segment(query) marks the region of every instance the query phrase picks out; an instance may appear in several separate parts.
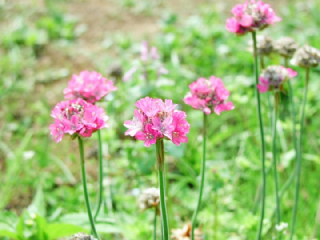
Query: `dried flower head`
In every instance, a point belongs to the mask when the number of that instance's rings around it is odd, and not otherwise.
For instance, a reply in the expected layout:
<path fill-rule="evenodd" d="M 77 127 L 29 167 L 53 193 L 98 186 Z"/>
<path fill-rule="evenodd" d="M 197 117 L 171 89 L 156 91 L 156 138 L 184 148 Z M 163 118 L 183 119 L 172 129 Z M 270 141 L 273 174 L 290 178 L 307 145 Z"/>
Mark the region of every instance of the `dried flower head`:
<path fill-rule="evenodd" d="M 191 227 L 192 227 L 190 223 L 186 224 L 185 224 L 183 228 L 179 229 L 172 229 L 172 233 L 171 238 L 174 240 L 191 240 Z M 194 233 L 195 235 L 195 240 L 203 240 L 204 238 L 202 233 L 200 229 L 195 229 Z"/>
<path fill-rule="evenodd" d="M 299 66 L 305 68 L 315 67 L 319 65 L 320 61 L 320 50 L 317 49 L 308 45 L 305 45 L 297 50 L 294 55 L 291 61 L 291 64 Z"/>
<path fill-rule="evenodd" d="M 140 195 L 138 200 L 140 209 L 145 210 L 145 209 L 157 207 L 160 202 L 160 190 L 156 188 L 149 188 L 142 191 L 142 193 Z"/>
<path fill-rule="evenodd" d="M 269 36 L 263 35 L 258 35 L 257 38 L 257 51 L 258 55 L 263 56 L 267 56 L 272 53 L 274 49 L 273 45 L 273 41 Z M 254 42 L 250 41 L 250 51 L 252 51 L 252 47 L 253 43 Z"/>
<path fill-rule="evenodd" d="M 78 75 L 74 74 L 68 84 L 68 87 L 64 89 L 64 94 L 66 99 L 74 99 L 81 98 L 87 101 L 87 102 L 94 103 L 98 101 L 109 93 L 117 90 L 112 81 L 105 79 L 100 73 L 96 72 L 83 71 Z"/>
<path fill-rule="evenodd" d="M 107 123 L 106 122 L 108 118 L 103 109 L 85 101 L 82 99 L 71 100 L 63 101 L 57 104 L 52 111 L 51 115 L 55 120 L 54 124 L 50 124 L 50 129 L 52 137 L 57 143 L 61 141 L 64 134 L 69 134 L 75 136 L 90 137 L 94 131 L 95 132 L 99 129 L 107 127 Z"/>
<path fill-rule="evenodd" d="M 95 238 L 89 235 L 82 233 L 78 233 L 74 235 L 69 239 L 72 240 L 95 240 Z"/>
<path fill-rule="evenodd" d="M 155 144 L 158 139 L 163 139 L 163 138 L 171 140 L 175 145 L 180 146 L 180 142 L 181 143 L 189 141 L 186 135 L 189 131 L 190 126 L 186 119 L 186 113 L 182 111 L 175 110 L 177 104 L 173 104 L 171 100 L 166 99 L 164 103 L 161 99 L 155 99 L 148 97 L 146 97 L 141 99 L 136 102 L 136 107 L 139 109 L 135 109 L 134 114 L 133 120 L 128 120 L 124 122 L 124 126 L 128 128 L 124 135 L 135 136 L 139 140 L 145 141 L 145 146 L 148 147 L 153 144 Z"/>
<path fill-rule="evenodd" d="M 209 80 L 204 78 L 200 78 L 194 82 L 189 85 L 190 91 L 184 98 L 184 102 L 194 108 L 202 111 L 208 115 L 212 113 L 212 109 L 218 116 L 223 111 L 228 111 L 234 109 L 234 106 L 232 102 L 226 102 L 230 94 L 228 90 L 225 87 L 222 81 L 218 78 L 212 75 Z"/>
<path fill-rule="evenodd" d="M 226 25 L 226 29 L 230 32 L 236 33 L 238 35 L 243 35 L 249 32 L 254 32 L 265 28 L 281 20 L 281 18 L 277 17 L 272 9 L 269 4 L 265 4 L 264 2 L 260 1 L 251 0 L 250 2 L 246 2 L 243 4 L 237 4 L 232 10 L 233 17 L 227 20 Z"/>
<path fill-rule="evenodd" d="M 260 84 L 257 85 L 259 92 L 264 93 L 262 92 L 273 91 L 279 91 L 283 90 L 283 84 L 288 80 L 293 77 L 297 76 L 297 72 L 296 72 L 289 68 L 284 68 L 286 67 L 275 65 L 273 65 L 268 67 L 264 70 L 263 71 L 259 78 Z"/>
<path fill-rule="evenodd" d="M 273 47 L 274 45 L 274 50 L 281 56 L 285 57 L 286 58 L 291 58 L 298 48 L 298 45 L 294 39 L 290 37 L 283 37 L 274 42 Z"/>

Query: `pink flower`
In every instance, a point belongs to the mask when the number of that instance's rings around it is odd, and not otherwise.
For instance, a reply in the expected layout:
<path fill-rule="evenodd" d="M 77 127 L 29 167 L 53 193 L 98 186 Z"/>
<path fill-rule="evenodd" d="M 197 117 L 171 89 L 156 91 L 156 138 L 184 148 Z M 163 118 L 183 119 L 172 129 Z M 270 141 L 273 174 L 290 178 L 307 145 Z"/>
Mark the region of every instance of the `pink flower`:
<path fill-rule="evenodd" d="M 83 71 L 78 75 L 74 74 L 68 84 L 68 87 L 64 89 L 64 94 L 66 99 L 74 99 L 81 98 L 87 101 L 87 102 L 94 103 L 98 101 L 109 93 L 117 90 L 112 81 L 110 81 L 103 77 L 100 73 L 96 72 Z"/>
<path fill-rule="evenodd" d="M 129 129 L 125 132 L 125 135 L 135 136 L 137 132 L 142 131 L 144 127 L 144 123 L 146 120 L 144 115 L 137 109 L 135 109 L 134 112 L 134 116 L 133 120 L 128 120 L 124 122 L 124 126 Z"/>
<path fill-rule="evenodd" d="M 153 99 L 149 97 L 145 97 L 137 101 L 135 105 L 136 105 L 136 107 L 140 109 L 148 118 L 152 118 L 153 117 L 159 112 L 160 108 L 158 99 Z"/>
<path fill-rule="evenodd" d="M 251 0 L 250 2 L 246 2 L 243 4 L 237 4 L 232 10 L 233 17 L 227 20 L 226 25 L 226 29 L 230 32 L 235 33 L 238 35 L 243 35 L 249 32 L 254 32 L 258 30 L 264 29 L 270 25 L 272 25 L 276 22 L 281 21 L 281 18 L 277 17 L 274 12 L 270 5 L 265 3 L 261 1 Z"/>
<path fill-rule="evenodd" d="M 152 124 L 146 124 L 144 130 L 139 132 L 135 135 L 137 140 L 145 141 L 144 146 L 148 147 L 156 143 L 157 139 L 158 136 L 160 135 L 158 131 L 153 129 L 152 126 Z"/>
<path fill-rule="evenodd" d="M 55 119 L 54 123 L 49 126 L 52 137 L 57 143 L 61 141 L 64 134 L 74 135 L 75 134 L 84 137 L 90 137 L 94 131 L 95 132 L 99 129 L 107 127 L 107 123 L 106 122 L 108 118 L 105 114 L 104 110 L 80 98 L 78 99 L 63 101 L 57 104 L 52 111 L 51 116 Z"/>
<path fill-rule="evenodd" d="M 177 111 L 173 113 L 173 122 L 174 128 L 172 132 L 172 141 L 175 145 L 180 146 L 180 143 L 188 142 L 188 139 L 186 135 L 189 132 L 190 126 L 186 120 L 186 116 L 185 112 L 181 111 Z"/>
<path fill-rule="evenodd" d="M 139 109 L 135 109 L 134 116 L 134 120 L 129 120 L 124 122 L 124 126 L 128 128 L 124 135 L 135 136 L 139 140 L 145 141 L 145 146 L 148 147 L 153 144 L 155 144 L 157 140 L 165 138 L 165 139 L 170 140 L 175 144 L 179 146 L 181 142 L 188 142 L 188 139 L 186 135 L 189 131 L 190 126 L 186 119 L 186 115 L 184 112 L 176 110 L 177 104 L 173 104 L 172 100 L 166 99 L 164 103 L 161 99 L 155 99 L 148 97 L 146 97 L 141 99 L 136 102 L 136 107 Z"/>
<path fill-rule="evenodd" d="M 257 89 L 258 87 L 259 92 L 263 93 L 265 92 L 274 90 L 275 91 L 282 91 L 283 89 L 283 84 L 288 80 L 294 77 L 298 74 L 290 68 L 286 68 L 282 66 L 274 65 L 267 67 L 262 73 L 259 78 L 260 84 L 257 84 Z"/>
<path fill-rule="evenodd" d="M 196 109 L 202 110 L 205 114 L 209 115 L 213 110 L 218 116 L 223 111 L 228 111 L 234 109 L 233 102 L 225 102 L 229 97 L 230 93 L 225 87 L 222 81 L 218 78 L 212 75 L 209 80 L 204 78 L 200 78 L 194 82 L 189 85 L 190 91 L 184 98 L 184 102 L 189 105 Z"/>

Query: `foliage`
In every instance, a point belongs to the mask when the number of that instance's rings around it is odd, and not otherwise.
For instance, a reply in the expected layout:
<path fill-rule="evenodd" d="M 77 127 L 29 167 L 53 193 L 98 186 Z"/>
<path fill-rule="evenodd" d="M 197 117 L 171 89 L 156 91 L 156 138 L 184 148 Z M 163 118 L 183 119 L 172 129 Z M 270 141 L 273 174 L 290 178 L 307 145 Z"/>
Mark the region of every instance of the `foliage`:
<path fill-rule="evenodd" d="M 236 107 L 235 111 L 223 113 L 220 117 L 209 116 L 207 164 L 203 204 L 198 218 L 207 239 L 254 239 L 259 215 L 251 213 L 260 179 L 260 169 L 258 135 L 258 124 L 256 118 L 252 71 L 253 65 L 251 53 L 247 49 L 248 36 L 237 38 L 225 30 L 224 26 L 227 16 L 219 9 L 209 5 L 193 16 L 185 17 L 175 14 L 164 14 L 161 23 L 161 32 L 152 39 L 162 57 L 162 61 L 169 72 L 146 86 L 144 80 L 137 74 L 132 80 L 125 83 L 118 79 L 116 85 L 119 90 L 109 95 L 106 102 L 98 103 L 108 111 L 110 128 L 102 132 L 105 153 L 106 195 L 111 198 L 111 203 L 107 202 L 98 219 L 98 231 L 102 233 L 104 239 L 151 239 L 153 212 L 138 212 L 135 193 L 149 187 L 158 186 L 155 174 L 155 148 L 144 148 L 143 144 L 124 136 L 123 120 L 131 119 L 135 100 L 144 96 L 169 98 L 178 103 L 180 108 L 187 112 L 189 121 L 192 125 L 189 136 L 189 143 L 178 148 L 169 142 L 165 142 L 166 164 L 168 171 L 168 210 L 170 218 L 169 228 L 178 228 L 191 218 L 196 202 L 200 164 L 202 114 L 183 104 L 182 99 L 188 89 L 188 85 L 198 77 L 214 75 L 222 79 L 231 93 L 231 99 Z M 0 239 L 58 239 L 55 228 L 66 229 L 63 236 L 71 235 L 77 231 L 89 231 L 79 174 L 80 170 L 76 144 L 66 139 L 58 146 L 49 139 L 48 132 L 51 108 L 63 98 L 62 90 L 74 69 L 75 74 L 83 70 L 70 65 L 69 59 L 53 66 L 43 66 L 34 54 L 33 46 L 43 44 L 72 57 L 71 52 L 78 57 L 78 47 L 76 40 L 68 45 L 58 45 L 56 39 L 75 40 L 75 22 L 65 17 L 57 17 L 52 13 L 37 17 L 34 25 L 27 21 L 18 20 L 20 27 L 1 34 L 0 83 L 1 115 L 0 144 L 0 193 L 1 197 L 0 208 Z M 302 179 L 302 195 L 298 215 L 296 239 L 311 239 L 314 233 L 316 212 L 319 200 L 318 192 L 320 155 L 319 142 L 320 136 L 317 115 L 320 109 L 319 82 L 320 68 L 312 70 L 306 114 L 306 130 Z M 318 27 L 320 20 L 317 14 L 320 10 L 317 0 L 295 4 L 291 3 L 278 14 L 284 21 L 262 32 L 276 39 L 283 35 L 291 35 L 302 45 L 307 42 L 315 47 L 320 48 Z M 140 42 L 122 34 L 108 37 L 101 46 L 100 53 L 89 53 L 90 65 L 102 73 L 115 62 L 114 54 L 124 70 L 129 70 L 138 56 Z M 291 136 L 290 108 L 286 94 L 281 94 L 282 106 L 278 129 L 281 154 L 279 173 L 281 187 L 294 168 L 294 155 Z M 86 142 L 88 176 L 90 197 L 93 207 L 97 196 L 97 162 L 95 158 L 96 137 Z M 275 235 L 274 202 L 272 175 L 270 170 L 268 174 L 266 215 L 264 237 L 269 240 Z M 271 166 L 271 125 L 267 97 L 263 96 L 263 113 L 267 137 L 267 167 Z M 290 224 L 294 190 L 293 184 L 282 198 L 282 208 L 283 221 Z M 292 80 L 296 105 L 301 106 L 304 73 L 296 68 L 300 75 Z M 41 205 L 34 211 L 29 197 L 35 194 L 35 199 L 41 195 Z M 270 64 L 280 63 L 280 59 L 273 54 L 265 63 Z M 10 20 L 14 20 L 18 16 L 11 16 Z"/>

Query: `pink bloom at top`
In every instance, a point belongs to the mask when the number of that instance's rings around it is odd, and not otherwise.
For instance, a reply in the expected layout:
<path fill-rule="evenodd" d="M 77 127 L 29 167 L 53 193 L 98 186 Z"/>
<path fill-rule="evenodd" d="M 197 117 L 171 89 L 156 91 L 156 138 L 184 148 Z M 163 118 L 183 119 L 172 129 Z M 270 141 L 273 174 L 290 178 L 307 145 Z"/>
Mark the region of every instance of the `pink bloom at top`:
<path fill-rule="evenodd" d="M 218 116 L 223 111 L 227 111 L 235 109 L 232 102 L 225 102 L 229 97 L 230 93 L 225 87 L 222 81 L 218 78 L 212 75 L 209 80 L 204 78 L 200 78 L 196 81 L 190 84 L 189 87 L 191 91 L 184 97 L 184 102 L 189 105 L 196 109 L 203 111 L 204 113 L 208 115 L 214 111 Z"/>
<path fill-rule="evenodd" d="M 161 99 L 155 99 L 148 97 L 146 97 L 141 99 L 136 102 L 136 107 L 139 109 L 135 109 L 134 116 L 134 120 L 128 120 L 124 122 L 124 126 L 128 128 L 124 135 L 128 135 L 135 136 L 139 140 L 145 141 L 145 146 L 148 147 L 151 145 L 156 143 L 156 141 L 164 138 L 170 140 L 175 144 L 179 146 L 181 142 L 187 142 L 188 140 L 186 135 L 189 131 L 190 126 L 186 119 L 186 115 L 184 112 L 176 110 L 177 104 L 173 104 L 171 100 L 166 99 L 164 103 Z"/>
<path fill-rule="evenodd" d="M 95 132 L 99 129 L 107 127 L 107 123 L 106 122 L 108 118 L 103 109 L 98 107 L 79 98 L 78 99 L 63 101 L 57 104 L 52 111 L 51 116 L 55 119 L 54 123 L 49 126 L 52 137 L 57 143 L 61 141 L 64 134 L 72 135 L 77 134 L 83 137 L 90 137 L 94 131 Z"/>
<path fill-rule="evenodd" d="M 286 68 L 282 66 L 274 65 L 272 65 L 263 70 L 259 78 L 260 84 L 257 84 L 257 89 L 258 87 L 259 92 L 263 93 L 265 92 L 274 90 L 275 91 L 279 91 L 283 90 L 283 84 L 288 80 L 294 77 L 298 74 L 290 68 Z"/>
<path fill-rule="evenodd" d="M 265 28 L 281 20 L 278 16 L 276 16 L 273 10 L 269 4 L 265 4 L 264 2 L 260 1 L 251 0 L 250 2 L 246 2 L 243 4 L 237 4 L 232 10 L 233 17 L 228 19 L 226 23 L 226 29 L 230 32 L 235 33 L 238 35 L 243 35 L 249 32 L 254 32 Z"/>
<path fill-rule="evenodd" d="M 149 97 L 145 97 L 137 101 L 135 105 L 136 105 L 136 107 L 140 109 L 148 118 L 152 118 L 153 117 L 159 112 L 160 108 L 159 104 L 158 99 L 153 99 Z"/>
<path fill-rule="evenodd" d="M 83 71 L 78 75 L 74 74 L 71 79 L 68 83 L 68 87 L 64 89 L 64 94 L 66 99 L 74 99 L 81 98 L 87 101 L 87 102 L 94 103 L 98 101 L 109 93 L 117 90 L 112 81 L 106 79 L 99 73 L 94 71 L 92 72 L 87 71 Z"/>

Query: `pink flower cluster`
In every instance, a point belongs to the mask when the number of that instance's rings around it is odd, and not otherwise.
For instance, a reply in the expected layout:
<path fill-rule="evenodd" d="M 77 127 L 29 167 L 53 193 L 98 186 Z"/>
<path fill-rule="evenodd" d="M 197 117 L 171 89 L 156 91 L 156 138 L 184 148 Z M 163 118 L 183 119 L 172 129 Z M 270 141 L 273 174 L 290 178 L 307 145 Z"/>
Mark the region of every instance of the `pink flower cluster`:
<path fill-rule="evenodd" d="M 53 138 L 57 143 L 61 141 L 64 134 L 68 134 L 72 135 L 77 134 L 83 137 L 89 137 L 100 128 L 108 127 L 106 122 L 108 118 L 105 113 L 103 109 L 85 101 L 82 99 L 75 99 L 71 100 L 63 101 L 57 104 L 52 111 L 51 115 L 55 120 L 54 124 L 51 124 L 49 128 L 50 128 L 51 134 Z"/>
<path fill-rule="evenodd" d="M 128 120 L 124 122 L 124 126 L 129 129 L 125 133 L 125 135 L 135 136 L 136 139 L 144 141 L 144 145 L 148 147 L 153 144 L 159 139 L 165 138 L 171 140 L 175 145 L 180 146 L 180 144 L 188 141 L 186 134 L 189 132 L 190 126 L 186 119 L 186 113 L 182 111 L 175 110 L 177 104 L 173 104 L 171 99 L 164 102 L 160 99 L 154 99 L 149 97 L 145 97 L 137 101 L 135 105 L 138 109 L 134 109 L 134 116 L 133 120 Z"/>
<path fill-rule="evenodd" d="M 260 84 L 257 85 L 259 92 L 263 93 L 268 91 L 269 90 L 279 91 L 283 90 L 283 84 L 288 80 L 294 77 L 298 74 L 290 68 L 286 68 L 282 66 L 274 65 L 270 65 L 272 66 L 267 67 L 261 74 L 259 78 Z"/>
<path fill-rule="evenodd" d="M 94 71 L 92 72 L 87 71 L 83 71 L 78 75 L 74 74 L 68 84 L 68 87 L 64 89 L 65 99 L 74 99 L 81 98 L 87 101 L 87 102 L 94 103 L 98 101 L 109 93 L 117 90 L 112 81 L 106 79 L 99 73 Z"/>
<path fill-rule="evenodd" d="M 232 10 L 233 17 L 228 19 L 226 23 L 226 29 L 230 32 L 235 33 L 238 35 L 243 35 L 249 32 L 253 32 L 267 27 L 282 19 L 276 16 L 273 10 L 269 4 L 263 3 L 265 2 L 252 0 L 243 4 L 237 4 Z"/>
<path fill-rule="evenodd" d="M 223 111 L 228 111 L 234 109 L 234 106 L 232 102 L 225 102 L 228 98 L 230 94 L 228 90 L 225 87 L 222 81 L 218 78 L 212 75 L 209 80 L 204 78 L 200 78 L 196 81 L 190 84 L 189 87 L 191 91 L 184 97 L 184 102 L 189 105 L 196 109 L 202 110 L 205 114 L 209 115 L 213 110 L 218 116 Z"/>

